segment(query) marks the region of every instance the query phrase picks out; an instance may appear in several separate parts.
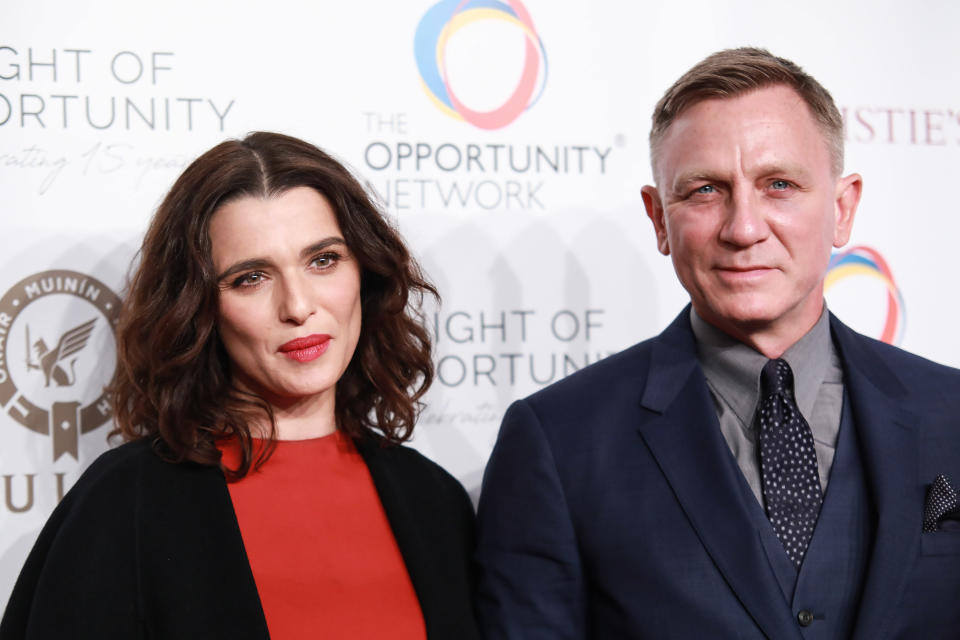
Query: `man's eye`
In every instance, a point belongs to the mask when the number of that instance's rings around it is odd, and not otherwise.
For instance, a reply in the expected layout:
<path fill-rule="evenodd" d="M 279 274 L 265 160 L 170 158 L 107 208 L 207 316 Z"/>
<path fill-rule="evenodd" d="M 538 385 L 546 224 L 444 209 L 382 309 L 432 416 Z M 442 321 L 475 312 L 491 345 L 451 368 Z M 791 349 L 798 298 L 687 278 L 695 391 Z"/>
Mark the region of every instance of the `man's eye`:
<path fill-rule="evenodd" d="M 703 194 L 707 194 L 714 193 L 716 190 L 713 185 L 704 185 L 695 190 L 695 193 Z"/>
<path fill-rule="evenodd" d="M 771 187 L 775 190 L 785 190 L 790 187 L 790 183 L 784 180 L 775 180 L 771 183 Z"/>

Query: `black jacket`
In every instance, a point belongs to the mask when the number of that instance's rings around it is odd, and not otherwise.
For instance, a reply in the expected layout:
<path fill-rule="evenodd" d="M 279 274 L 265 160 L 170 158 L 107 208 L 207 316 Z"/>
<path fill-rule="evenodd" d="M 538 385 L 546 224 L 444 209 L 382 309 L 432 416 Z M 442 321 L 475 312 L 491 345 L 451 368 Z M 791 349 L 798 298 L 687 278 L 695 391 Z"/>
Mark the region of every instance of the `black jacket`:
<path fill-rule="evenodd" d="M 219 469 L 187 463 L 171 464 L 158 457 L 147 439 L 109 450 L 93 463 L 51 515 L 26 562 L 0 622 L 0 640 L 72 638 L 176 638 L 269 638 L 265 620 L 224 477 Z M 470 501 L 461 485 L 440 467 L 408 447 L 384 447 L 372 440 L 356 444 L 368 467 L 414 586 L 431 640 L 479 638 L 472 609 L 474 517 Z M 377 602 L 370 602 L 370 615 L 377 615 Z"/>

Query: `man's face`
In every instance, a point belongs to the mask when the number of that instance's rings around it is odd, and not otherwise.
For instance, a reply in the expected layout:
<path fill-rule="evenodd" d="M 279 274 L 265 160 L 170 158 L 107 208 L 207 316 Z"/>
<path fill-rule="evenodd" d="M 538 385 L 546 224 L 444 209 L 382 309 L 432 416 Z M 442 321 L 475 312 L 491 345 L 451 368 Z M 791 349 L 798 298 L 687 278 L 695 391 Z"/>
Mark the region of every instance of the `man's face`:
<path fill-rule="evenodd" d="M 656 171 L 657 187 L 644 187 L 643 196 L 647 212 L 654 225 L 660 252 L 671 257 L 677 274 L 698 314 L 710 323 L 772 357 L 781 355 L 771 344 L 789 346 L 813 326 L 822 310 L 823 282 L 832 247 L 840 247 L 848 241 L 862 182 L 858 174 L 839 179 L 833 172 L 828 142 L 802 99 L 788 86 L 771 86 L 733 98 L 705 100 L 688 108 L 671 124 L 661 142 Z"/>

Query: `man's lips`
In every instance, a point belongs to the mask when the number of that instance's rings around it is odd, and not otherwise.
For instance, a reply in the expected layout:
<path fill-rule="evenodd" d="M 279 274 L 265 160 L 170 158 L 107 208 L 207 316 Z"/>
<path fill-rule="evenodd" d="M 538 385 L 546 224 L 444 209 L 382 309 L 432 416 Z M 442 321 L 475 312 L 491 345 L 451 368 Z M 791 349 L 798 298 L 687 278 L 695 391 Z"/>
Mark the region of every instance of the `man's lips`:
<path fill-rule="evenodd" d="M 748 266 L 719 266 L 714 268 L 717 270 L 722 272 L 738 274 L 739 273 L 747 273 L 745 274 L 754 273 L 765 272 L 774 270 L 774 267 L 762 265 L 752 265 Z"/>
<path fill-rule="evenodd" d="M 765 270 L 769 270 L 775 268 L 767 265 L 718 265 L 716 268 L 723 271 L 744 272 Z"/>
<path fill-rule="evenodd" d="M 749 266 L 719 266 L 714 269 L 721 278 L 731 282 L 748 282 L 758 278 L 761 278 L 777 270 L 773 267 L 761 265 L 751 265 Z"/>
<path fill-rule="evenodd" d="M 330 336 L 326 334 L 313 334 L 308 336 L 297 338 L 285 343 L 278 348 L 279 352 L 292 359 L 301 362 L 309 362 L 321 356 L 326 350 L 330 342 Z"/>

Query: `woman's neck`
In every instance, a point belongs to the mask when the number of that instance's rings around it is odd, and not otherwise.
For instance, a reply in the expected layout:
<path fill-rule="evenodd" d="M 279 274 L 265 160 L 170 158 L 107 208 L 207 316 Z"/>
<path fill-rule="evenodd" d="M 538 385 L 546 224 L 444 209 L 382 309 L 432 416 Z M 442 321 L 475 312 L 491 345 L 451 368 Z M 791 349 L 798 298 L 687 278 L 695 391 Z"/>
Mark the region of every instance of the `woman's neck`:
<path fill-rule="evenodd" d="M 293 399 L 287 398 L 266 398 L 272 408 L 276 425 L 276 439 L 281 440 L 301 440 L 326 436 L 336 431 L 335 404 L 335 394 L 331 388 L 330 391 L 306 397 Z M 263 425 L 260 430 L 263 437 L 268 436 L 268 425 Z"/>

